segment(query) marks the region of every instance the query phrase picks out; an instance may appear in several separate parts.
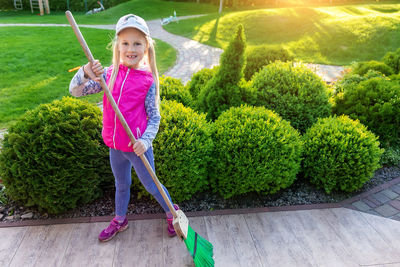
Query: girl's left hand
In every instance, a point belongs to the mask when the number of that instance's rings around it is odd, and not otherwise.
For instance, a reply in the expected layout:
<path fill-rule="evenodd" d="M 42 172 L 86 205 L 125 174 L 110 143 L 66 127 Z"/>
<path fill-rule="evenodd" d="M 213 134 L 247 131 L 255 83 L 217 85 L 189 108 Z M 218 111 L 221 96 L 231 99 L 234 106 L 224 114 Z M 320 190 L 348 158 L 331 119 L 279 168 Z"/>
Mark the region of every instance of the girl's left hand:
<path fill-rule="evenodd" d="M 146 151 L 145 146 L 141 140 L 138 140 L 133 146 L 134 147 L 132 147 L 137 156 L 139 156 L 143 155 Z M 128 145 L 128 146 L 132 146 L 132 143 L 130 141 Z"/>

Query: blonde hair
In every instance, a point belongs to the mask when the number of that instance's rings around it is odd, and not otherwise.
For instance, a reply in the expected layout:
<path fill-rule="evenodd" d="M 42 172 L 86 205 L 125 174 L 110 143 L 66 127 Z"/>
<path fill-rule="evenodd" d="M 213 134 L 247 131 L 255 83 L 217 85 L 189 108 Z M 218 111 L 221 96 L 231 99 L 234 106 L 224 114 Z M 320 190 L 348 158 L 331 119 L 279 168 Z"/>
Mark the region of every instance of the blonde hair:
<path fill-rule="evenodd" d="M 160 108 L 160 103 L 159 80 L 159 76 L 156 63 L 156 57 L 154 45 L 154 40 L 149 36 L 143 34 L 146 40 L 147 44 L 147 52 L 148 60 L 151 70 L 156 88 L 156 94 L 155 101 L 156 107 Z M 120 62 L 120 54 L 118 42 L 118 35 L 115 36 L 112 42 L 112 49 L 113 53 L 112 60 L 112 65 L 113 67 L 108 86 L 111 92 L 112 92 L 115 84 L 116 78 L 118 74 Z"/>

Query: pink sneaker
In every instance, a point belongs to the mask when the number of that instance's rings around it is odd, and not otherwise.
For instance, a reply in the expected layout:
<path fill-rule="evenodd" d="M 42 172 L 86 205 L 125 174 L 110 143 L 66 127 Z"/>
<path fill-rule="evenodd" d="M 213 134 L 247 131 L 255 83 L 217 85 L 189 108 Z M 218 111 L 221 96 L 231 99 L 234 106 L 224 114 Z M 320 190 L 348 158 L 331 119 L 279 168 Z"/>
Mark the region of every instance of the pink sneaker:
<path fill-rule="evenodd" d="M 114 218 L 110 223 L 110 225 L 101 232 L 99 236 L 99 240 L 103 242 L 111 240 L 118 232 L 121 232 L 127 229 L 128 227 L 128 221 L 125 217 L 125 219 L 121 224 Z"/>
<path fill-rule="evenodd" d="M 175 230 L 173 226 L 173 218 L 167 218 L 167 232 L 170 237 L 172 237 L 176 236 L 176 234 Z M 179 210 L 180 209 L 178 205 L 176 204 L 172 205 L 174 206 L 175 210 Z"/>

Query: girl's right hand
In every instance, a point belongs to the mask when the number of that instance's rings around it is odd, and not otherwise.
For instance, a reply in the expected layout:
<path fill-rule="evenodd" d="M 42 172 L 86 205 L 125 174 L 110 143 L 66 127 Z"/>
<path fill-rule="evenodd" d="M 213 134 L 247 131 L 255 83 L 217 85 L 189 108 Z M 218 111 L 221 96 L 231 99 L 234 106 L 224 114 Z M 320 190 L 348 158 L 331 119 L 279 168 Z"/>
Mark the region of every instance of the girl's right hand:
<path fill-rule="evenodd" d="M 87 63 L 84 67 L 84 72 L 93 80 L 97 82 L 100 82 L 100 77 L 104 72 L 104 70 L 99 60 L 94 60 L 93 65 L 91 62 Z"/>

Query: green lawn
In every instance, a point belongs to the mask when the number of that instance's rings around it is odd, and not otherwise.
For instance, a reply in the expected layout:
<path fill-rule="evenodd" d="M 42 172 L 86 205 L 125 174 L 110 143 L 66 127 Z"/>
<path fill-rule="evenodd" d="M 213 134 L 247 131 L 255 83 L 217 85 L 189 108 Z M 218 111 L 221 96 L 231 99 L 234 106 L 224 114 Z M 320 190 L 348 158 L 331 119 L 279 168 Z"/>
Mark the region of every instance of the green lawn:
<path fill-rule="evenodd" d="M 20 115 L 42 103 L 47 103 L 69 94 L 68 90 L 70 81 L 74 74 L 67 71 L 71 68 L 85 64 L 87 60 L 75 36 L 70 28 L 60 27 L 0 27 L 0 35 L 3 39 L 0 43 L 1 58 L 0 71 L 1 75 L 0 84 L 0 128 L 7 127 Z M 99 59 L 105 67 L 111 64 L 111 51 L 106 49 L 107 45 L 115 31 L 82 28 L 81 30 L 95 58 Z M 156 40 L 157 65 L 161 73 L 173 65 L 176 59 L 176 51 L 166 43 Z M 101 101 L 102 93 L 82 98 L 92 102 Z"/>
<path fill-rule="evenodd" d="M 187 37 L 212 46 L 225 48 L 239 23 L 244 25 L 248 46 L 267 45 L 284 47 L 293 53 L 299 61 L 339 65 L 347 65 L 354 61 L 359 61 L 375 59 L 379 59 L 388 51 L 396 50 L 400 45 L 400 3 L 390 5 L 361 5 L 311 8 L 310 7 L 267 9 L 224 13 L 220 16 L 216 14 L 210 14 L 206 16 L 182 21 L 178 24 L 165 25 L 165 29 L 173 33 Z"/>
<path fill-rule="evenodd" d="M 191 2 L 175 2 L 156 0 L 132 0 L 111 8 L 99 13 L 91 15 L 85 15 L 84 12 L 73 12 L 75 18 L 78 24 L 116 24 L 117 20 L 122 16 L 129 13 L 137 14 L 147 20 L 159 19 L 172 16 L 175 9 L 177 16 L 214 13 L 218 11 L 218 7 L 214 5 L 204 4 L 199 4 Z M 0 11 L 0 23 L 68 23 L 64 12 L 56 12 L 52 11 L 50 15 L 39 16 L 36 14 L 32 14 L 31 11 Z"/>

